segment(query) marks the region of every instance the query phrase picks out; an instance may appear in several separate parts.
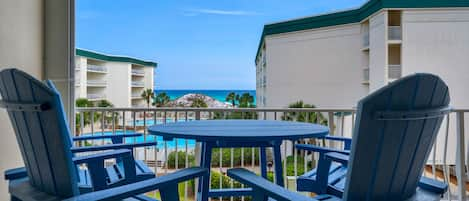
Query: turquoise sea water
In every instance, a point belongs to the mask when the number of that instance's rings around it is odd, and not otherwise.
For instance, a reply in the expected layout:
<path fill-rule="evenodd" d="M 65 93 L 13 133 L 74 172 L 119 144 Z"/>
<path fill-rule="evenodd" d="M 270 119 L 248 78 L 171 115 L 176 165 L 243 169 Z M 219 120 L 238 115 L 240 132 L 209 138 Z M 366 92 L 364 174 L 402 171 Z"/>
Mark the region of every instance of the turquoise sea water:
<path fill-rule="evenodd" d="M 254 90 L 171 90 L 159 89 L 154 91 L 156 92 L 154 93 L 160 93 L 165 92 L 169 96 L 170 96 L 171 100 L 174 100 L 186 94 L 193 93 L 201 94 L 209 96 L 217 100 L 222 102 L 226 102 L 225 99 L 227 95 L 231 92 L 234 92 L 240 95 L 244 93 L 248 93 L 254 97 L 254 105 L 256 102 L 256 91 Z"/>

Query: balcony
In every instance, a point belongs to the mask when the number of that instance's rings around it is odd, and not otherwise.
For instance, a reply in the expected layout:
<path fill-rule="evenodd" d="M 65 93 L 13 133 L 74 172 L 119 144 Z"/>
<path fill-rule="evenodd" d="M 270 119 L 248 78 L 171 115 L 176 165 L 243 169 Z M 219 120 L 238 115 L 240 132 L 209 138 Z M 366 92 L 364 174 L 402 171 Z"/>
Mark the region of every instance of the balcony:
<path fill-rule="evenodd" d="M 106 87 L 107 85 L 107 81 L 105 80 L 87 80 L 87 86 L 90 87 Z"/>
<path fill-rule="evenodd" d="M 106 95 L 105 94 L 101 94 L 91 93 L 89 94 L 87 94 L 87 99 L 92 100 L 90 101 L 97 100 L 102 100 L 106 99 Z"/>
<path fill-rule="evenodd" d="M 369 84 L 369 77 L 370 73 L 369 72 L 369 68 L 364 68 L 363 71 L 363 82 L 361 83 L 365 84 Z"/>
<path fill-rule="evenodd" d="M 144 70 L 134 69 L 132 69 L 131 72 L 132 75 L 135 76 L 144 76 L 145 72 Z"/>
<path fill-rule="evenodd" d="M 389 26 L 388 29 L 388 39 L 392 44 L 392 42 L 399 43 L 402 39 L 402 30 L 401 26 Z"/>
<path fill-rule="evenodd" d="M 402 69 L 401 65 L 388 65 L 388 79 L 392 81 L 397 79 L 401 78 L 402 74 Z"/>
<path fill-rule="evenodd" d="M 244 119 L 282 120 L 285 115 L 291 115 L 292 121 L 296 121 L 298 116 L 302 114 L 321 114 L 330 122 L 329 127 L 333 135 L 342 136 L 351 136 L 354 127 L 356 114 L 353 108 L 337 108 L 333 109 L 323 108 L 292 108 L 288 109 L 282 108 L 233 108 L 229 109 L 211 108 L 148 108 L 144 105 L 135 105 L 136 108 L 77 108 L 76 113 L 80 115 L 92 112 L 96 114 L 107 113 L 114 113 L 120 120 L 111 122 L 107 125 L 101 125 L 102 120 L 96 119 L 97 123 L 78 128 L 76 136 L 85 135 L 98 135 L 137 131 L 146 134 L 148 126 L 163 124 L 179 121 L 208 120 L 215 119 L 231 119 L 229 114 L 236 113 L 242 114 Z M 468 159 L 465 156 L 467 148 L 465 141 L 456 139 L 464 139 L 464 123 L 454 130 L 447 130 L 448 125 L 456 128 L 457 122 L 463 120 L 469 109 L 465 110 L 455 110 L 445 120 L 446 124 L 442 125 L 438 148 L 431 152 L 425 170 L 425 176 L 438 178 L 442 181 L 451 181 L 450 190 L 452 200 L 457 200 L 458 195 L 465 192 L 464 188 L 457 187 L 465 184 L 466 179 L 469 175 L 464 169 Z M 200 151 L 195 148 L 201 145 L 192 140 L 180 139 L 169 141 L 158 140 L 157 147 L 142 149 L 134 149 L 136 159 L 144 161 L 149 167 L 159 175 L 170 173 L 182 168 L 190 166 Z M 282 160 L 283 166 L 291 170 L 284 168 L 282 173 L 285 179 L 285 188 L 296 191 L 296 178 L 305 171 L 316 167 L 318 156 L 295 150 L 293 144 L 306 143 L 339 148 L 343 145 L 329 140 L 319 141 L 311 139 L 299 142 L 283 141 Z M 243 167 L 257 172 L 259 168 L 258 163 L 258 155 L 259 149 L 246 147 L 233 150 L 229 148 L 219 149 L 221 154 L 217 155 L 218 161 L 226 161 L 212 167 L 212 173 L 219 173 L 219 178 L 226 179 L 220 175 L 224 175 L 227 169 L 237 167 Z M 188 198 L 183 200 L 195 200 L 189 185 L 184 185 L 180 196 Z M 149 134 L 144 137 L 131 140 L 127 143 L 138 141 L 155 141 L 154 137 Z M 442 200 L 448 200 L 449 194 L 445 194 Z M 215 185 L 214 189 L 221 189 L 220 185 Z M 173 154 L 181 151 L 185 154 Z M 268 156 L 268 162 L 274 162 Z M 450 146 L 447 142 L 455 144 Z M 79 125 L 85 125 L 82 121 Z M 230 179 L 226 178 L 229 184 Z M 152 195 L 152 191 L 147 194 Z"/>
<path fill-rule="evenodd" d="M 369 38 L 369 33 L 365 33 L 364 35 L 363 33 L 363 39 L 362 50 L 365 51 L 369 50 L 370 39 Z"/>
<path fill-rule="evenodd" d="M 141 81 L 132 81 L 131 84 L 132 87 L 144 87 L 145 86 L 145 82 Z"/>
<path fill-rule="evenodd" d="M 142 99 L 141 93 L 133 93 L 132 95 L 131 93 L 131 98 L 134 99 Z"/>
<path fill-rule="evenodd" d="M 87 65 L 87 72 L 102 73 L 107 73 L 107 67 L 103 66 L 93 65 Z"/>

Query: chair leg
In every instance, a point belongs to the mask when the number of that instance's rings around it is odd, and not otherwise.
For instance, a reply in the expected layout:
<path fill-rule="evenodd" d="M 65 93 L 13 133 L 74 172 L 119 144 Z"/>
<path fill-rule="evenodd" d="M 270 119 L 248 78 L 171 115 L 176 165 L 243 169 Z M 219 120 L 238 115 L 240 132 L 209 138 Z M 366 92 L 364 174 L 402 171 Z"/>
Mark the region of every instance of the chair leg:
<path fill-rule="evenodd" d="M 267 201 L 268 197 L 261 191 L 263 190 L 258 190 L 253 188 L 253 190 L 252 201 Z"/>
<path fill-rule="evenodd" d="M 178 184 L 176 183 L 177 184 L 172 184 L 159 189 L 162 201 L 179 201 L 179 195 L 178 188 Z"/>

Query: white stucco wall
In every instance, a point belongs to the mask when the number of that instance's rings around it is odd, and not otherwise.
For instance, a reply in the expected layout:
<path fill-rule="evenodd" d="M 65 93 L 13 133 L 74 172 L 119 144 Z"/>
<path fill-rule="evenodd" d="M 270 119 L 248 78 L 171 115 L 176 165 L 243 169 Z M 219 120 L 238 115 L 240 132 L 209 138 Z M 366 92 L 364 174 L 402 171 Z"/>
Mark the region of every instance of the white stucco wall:
<path fill-rule="evenodd" d="M 402 61 L 403 67 L 403 75 L 419 72 L 426 72 L 439 75 L 448 85 L 450 89 L 451 104 L 457 108 L 469 108 L 469 95 L 468 91 L 469 81 L 469 9 L 457 9 L 455 10 L 445 9 L 443 10 L 405 10 L 402 17 L 403 27 Z M 449 147 L 454 147 L 456 147 L 455 122 L 456 118 L 453 114 L 451 118 L 449 141 Z M 437 140 L 438 150 L 443 150 L 445 125 L 444 124 Z M 450 163 L 454 163 L 456 154 L 454 148 L 448 149 L 448 159 Z M 466 113 L 466 118 L 465 129 L 469 128 L 469 119 Z M 442 159 L 441 154 L 438 154 L 437 161 Z M 466 133 L 466 139 L 469 137 Z"/>
<path fill-rule="evenodd" d="M 370 81 L 370 92 L 374 91 L 387 84 L 387 63 L 388 58 L 387 39 L 387 12 L 381 12 L 370 18 L 370 58 L 369 63 Z"/>
<path fill-rule="evenodd" d="M 76 83 L 80 83 L 80 85 L 75 87 L 75 99 L 80 98 L 86 98 L 87 94 L 87 89 L 86 85 L 87 77 L 87 60 L 85 57 L 77 56 L 76 55 L 75 62 L 75 67 L 79 69 L 80 70 L 75 70 L 75 81 Z"/>
<path fill-rule="evenodd" d="M 43 77 L 43 0 L 37 0 L 33 1 L 27 0 L 6 0 L 0 1 L 0 69 L 11 67 L 18 68 L 27 72 L 40 79 L 44 78 Z M 7 169 L 23 166 L 23 162 L 18 147 L 15 136 L 8 117 L 4 110 L 0 108 L 0 130 L 2 130 L 0 144 L 0 172 L 4 172 Z M 8 200 L 7 182 L 0 178 L 0 200 Z"/>
<path fill-rule="evenodd" d="M 131 107 L 131 98 L 130 100 L 131 90 L 130 86 L 131 80 L 131 63 L 113 62 L 106 62 L 105 65 L 107 67 L 108 71 L 106 79 L 107 81 L 107 86 L 105 90 L 106 98 L 108 100 L 116 107 Z"/>
<path fill-rule="evenodd" d="M 362 84 L 363 74 L 363 66 L 361 57 L 362 39 L 360 24 L 351 24 L 335 27 L 328 27 L 323 29 L 319 29 L 269 36 L 265 38 L 266 47 L 267 65 L 266 69 L 267 81 L 267 85 L 265 93 L 268 107 L 286 107 L 290 103 L 300 100 L 321 107 L 354 107 L 359 99 L 368 93 L 368 86 Z"/>

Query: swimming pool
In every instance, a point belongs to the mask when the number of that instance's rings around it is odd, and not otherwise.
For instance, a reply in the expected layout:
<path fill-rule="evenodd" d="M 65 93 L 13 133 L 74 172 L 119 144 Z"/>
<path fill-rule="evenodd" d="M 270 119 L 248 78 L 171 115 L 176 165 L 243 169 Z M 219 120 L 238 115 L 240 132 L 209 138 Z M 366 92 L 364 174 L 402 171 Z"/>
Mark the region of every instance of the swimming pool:
<path fill-rule="evenodd" d="M 146 138 L 144 136 L 136 137 L 129 137 L 125 138 L 125 143 L 135 143 L 148 142 L 152 142 L 157 141 L 157 148 L 161 150 L 165 148 L 165 142 L 161 136 L 147 135 Z M 178 140 L 166 141 L 166 142 L 168 149 L 175 149 L 177 144 L 177 148 L 181 150 L 185 149 L 186 144 L 186 140 L 184 139 L 176 139 Z M 195 144 L 196 144 L 195 140 L 187 140 L 187 144 L 189 149 L 191 149 L 195 148 Z M 104 132 L 94 132 L 94 135 L 113 135 L 113 131 L 106 131 Z M 117 130 L 116 129 L 115 134 L 124 134 L 124 130 Z M 131 130 L 127 130 L 125 133 L 130 134 L 135 132 Z M 81 136 L 88 136 L 93 135 L 90 133 L 86 133 Z M 111 140 L 108 139 L 104 141 L 107 143 L 111 143 Z M 143 126 L 143 121 L 142 124 Z"/>

